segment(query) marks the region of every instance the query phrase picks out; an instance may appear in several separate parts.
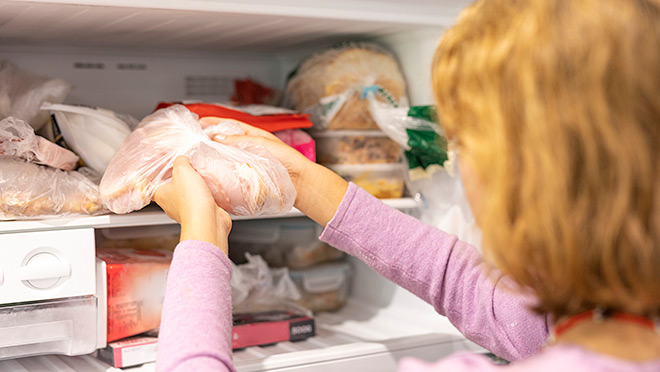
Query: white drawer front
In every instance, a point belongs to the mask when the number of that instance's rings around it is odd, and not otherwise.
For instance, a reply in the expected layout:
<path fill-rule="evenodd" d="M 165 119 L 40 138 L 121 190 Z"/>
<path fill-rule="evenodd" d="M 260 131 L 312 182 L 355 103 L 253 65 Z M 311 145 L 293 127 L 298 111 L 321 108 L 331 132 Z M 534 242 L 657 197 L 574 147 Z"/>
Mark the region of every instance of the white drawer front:
<path fill-rule="evenodd" d="M 87 295 L 93 295 L 95 291 L 95 255 L 94 232 L 93 228 L 55 231 L 18 233 L 8 234 L 0 234 L 0 304 Z"/>

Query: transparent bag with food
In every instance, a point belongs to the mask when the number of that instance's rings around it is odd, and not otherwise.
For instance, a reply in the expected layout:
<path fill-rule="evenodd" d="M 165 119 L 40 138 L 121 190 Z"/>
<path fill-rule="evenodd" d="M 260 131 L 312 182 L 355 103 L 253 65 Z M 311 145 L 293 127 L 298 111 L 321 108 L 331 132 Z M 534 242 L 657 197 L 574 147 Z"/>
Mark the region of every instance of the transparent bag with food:
<path fill-rule="evenodd" d="M 296 193 L 292 182 L 285 167 L 264 148 L 247 143 L 235 147 L 216 142 L 211 139 L 223 135 L 244 134 L 237 122 L 229 119 L 203 129 L 196 115 L 181 105 L 174 105 L 157 111 L 143 119 L 138 126 L 124 141 L 106 169 L 100 185 L 101 196 L 106 206 L 113 212 L 122 214 L 143 208 L 150 202 L 157 188 L 170 181 L 174 159 L 181 155 L 188 157 L 193 167 L 205 180 L 217 204 L 231 214 L 244 216 L 275 215 L 286 213 L 292 208 Z"/>
<path fill-rule="evenodd" d="M 397 105 L 407 105 L 406 83 L 398 62 L 392 53 L 377 44 L 369 43 L 347 43 L 339 47 L 332 48 L 316 54 L 304 60 L 290 76 L 285 90 L 285 104 L 297 110 L 311 114 L 316 129 L 338 130 L 343 129 L 379 129 L 371 115 L 365 93 L 374 90 L 380 92 L 378 99 Z"/>
<path fill-rule="evenodd" d="M 35 74 L 20 68 L 4 59 L 0 64 L 0 118 L 11 116 L 26 121 L 37 131 L 45 125 L 49 117 L 48 113 L 40 110 L 42 103 L 47 102 L 62 103 L 73 88 L 71 84 L 63 80 Z"/>
<path fill-rule="evenodd" d="M 61 217 L 73 215 L 89 215 L 98 214 L 106 211 L 101 202 L 97 185 L 77 171 L 66 171 L 31 163 L 8 155 L 0 155 L 0 220 L 25 219 L 31 219 L 49 217 Z"/>
<path fill-rule="evenodd" d="M 79 159 L 74 153 L 42 137 L 35 134 L 33 128 L 28 124 L 22 120 L 10 117 L 0 120 L 0 154 L 14 156 L 33 163 L 41 164 L 65 170 L 73 170 L 76 166 Z"/>

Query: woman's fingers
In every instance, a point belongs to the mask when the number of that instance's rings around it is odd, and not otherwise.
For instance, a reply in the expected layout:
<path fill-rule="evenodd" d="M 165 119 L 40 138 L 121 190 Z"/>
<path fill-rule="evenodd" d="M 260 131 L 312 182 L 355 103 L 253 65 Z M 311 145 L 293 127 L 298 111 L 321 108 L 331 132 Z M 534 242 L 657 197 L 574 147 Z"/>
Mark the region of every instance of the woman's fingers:
<path fill-rule="evenodd" d="M 247 136 L 252 136 L 263 137 L 271 139 L 278 139 L 272 133 L 256 127 L 252 125 L 248 124 L 232 119 L 223 118 L 217 117 L 205 117 L 200 119 L 200 124 L 201 122 L 203 129 L 209 126 L 216 125 L 224 121 L 230 121 L 240 126 L 243 130 Z"/>

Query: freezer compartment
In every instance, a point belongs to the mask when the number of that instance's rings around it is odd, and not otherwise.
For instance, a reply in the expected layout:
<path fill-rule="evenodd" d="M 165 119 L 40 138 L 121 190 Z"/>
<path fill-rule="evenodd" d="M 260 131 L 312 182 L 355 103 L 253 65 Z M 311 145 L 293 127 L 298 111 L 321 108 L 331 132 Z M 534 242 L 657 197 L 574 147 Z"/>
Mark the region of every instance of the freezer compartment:
<path fill-rule="evenodd" d="M 399 360 L 404 357 L 413 357 L 428 361 L 435 361 L 455 352 L 484 352 L 485 350 L 464 338 L 454 326 L 445 317 L 438 315 L 430 305 L 399 286 L 385 279 L 362 262 L 352 257 L 349 261 L 353 270 L 351 277 L 351 289 L 346 305 L 336 312 L 322 312 L 315 315 L 316 335 L 303 341 L 293 342 L 286 341 L 266 346 L 255 346 L 235 351 L 232 358 L 238 372 L 253 372 L 266 371 L 273 372 L 296 371 L 334 372 L 339 371 L 395 371 Z M 155 363 L 150 363 L 134 368 L 131 372 L 155 372 Z"/>
<path fill-rule="evenodd" d="M 48 354 L 80 355 L 93 352 L 97 345 L 97 299 L 94 295 L 85 297 L 70 298 L 23 304 L 7 305 L 0 308 L 0 359 L 6 359 L 33 355 Z"/>
<path fill-rule="evenodd" d="M 95 294 L 94 235 L 93 229 L 89 228 L 82 229 L 69 229 L 54 231 L 29 232 L 0 234 L 0 294 L 0 304 L 8 304 L 21 302 L 47 300 L 55 298 L 64 298 L 91 295 Z"/>

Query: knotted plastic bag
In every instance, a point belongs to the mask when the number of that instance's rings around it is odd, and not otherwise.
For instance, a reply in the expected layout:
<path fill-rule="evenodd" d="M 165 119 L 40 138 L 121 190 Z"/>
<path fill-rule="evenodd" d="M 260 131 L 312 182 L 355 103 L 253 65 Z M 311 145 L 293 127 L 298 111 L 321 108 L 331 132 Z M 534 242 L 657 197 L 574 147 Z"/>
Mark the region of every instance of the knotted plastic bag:
<path fill-rule="evenodd" d="M 328 129 L 332 130 L 349 129 L 361 130 L 378 128 L 369 111 L 365 92 L 378 92 L 377 99 L 396 105 L 407 105 L 406 83 L 398 62 L 392 53 L 380 46 L 372 43 L 346 43 L 346 44 L 320 52 L 304 60 L 288 79 L 285 95 L 285 104 L 303 112 L 311 114 L 316 129 Z"/>
<path fill-rule="evenodd" d="M 73 170 L 76 166 L 79 159 L 77 155 L 70 151 L 53 143 L 42 137 L 35 135 L 33 128 L 28 124 L 22 120 L 10 117 L 0 120 L 0 154 L 9 155 L 20 158 L 29 162 L 41 164 L 65 170 Z"/>
<path fill-rule="evenodd" d="M 102 179 L 100 186 L 101 196 L 107 208 L 116 213 L 126 213 L 143 208 L 150 202 L 157 188 L 170 181 L 174 159 L 181 155 L 188 156 L 193 167 L 205 180 L 217 204 L 231 214 L 248 216 L 284 214 L 291 209 L 296 195 L 295 189 L 285 167 L 265 149 L 248 143 L 235 147 L 216 142 L 211 139 L 219 135 L 244 134 L 242 129 L 233 119 L 202 129 L 197 116 L 181 105 L 174 105 L 157 111 L 143 119 L 136 129 L 127 137 L 110 163 Z"/>

